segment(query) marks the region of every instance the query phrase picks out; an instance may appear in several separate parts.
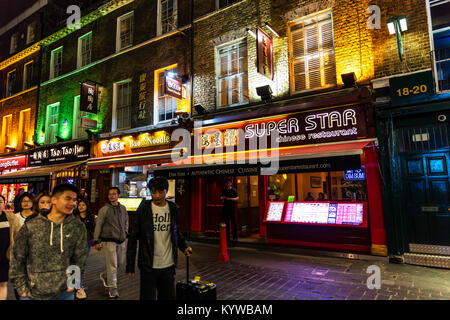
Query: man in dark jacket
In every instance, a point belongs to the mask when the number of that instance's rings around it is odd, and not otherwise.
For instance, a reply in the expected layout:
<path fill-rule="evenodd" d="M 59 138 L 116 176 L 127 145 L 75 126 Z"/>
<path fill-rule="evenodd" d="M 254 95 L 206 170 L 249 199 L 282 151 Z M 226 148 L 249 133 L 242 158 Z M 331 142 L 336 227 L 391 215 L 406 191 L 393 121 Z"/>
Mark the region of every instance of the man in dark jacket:
<path fill-rule="evenodd" d="M 87 257 L 87 239 L 85 226 L 71 214 L 76 207 L 78 190 L 75 186 L 68 184 L 63 184 L 55 187 L 51 198 L 52 206 L 50 213 L 46 216 L 39 215 L 24 224 L 20 230 L 15 240 L 9 276 L 20 295 L 20 300 L 74 300 L 74 289 L 68 287 L 68 277 L 66 271 L 69 266 L 78 266 L 81 271 L 84 267 Z"/>
<path fill-rule="evenodd" d="M 129 236 L 127 250 L 127 264 L 126 271 L 129 277 L 133 277 L 135 272 L 135 265 L 137 245 L 137 240 L 139 243 L 138 264 L 140 271 L 140 299 L 143 300 L 162 300 L 175 300 L 175 282 L 174 277 L 177 264 L 177 248 L 181 250 L 187 257 L 192 253 L 192 248 L 187 246 L 184 238 L 178 229 L 178 219 L 179 213 L 178 206 L 174 203 L 170 201 L 166 201 L 166 196 L 168 189 L 168 182 L 166 178 L 158 177 L 151 180 L 149 184 L 152 200 L 146 201 L 139 207 Z"/>

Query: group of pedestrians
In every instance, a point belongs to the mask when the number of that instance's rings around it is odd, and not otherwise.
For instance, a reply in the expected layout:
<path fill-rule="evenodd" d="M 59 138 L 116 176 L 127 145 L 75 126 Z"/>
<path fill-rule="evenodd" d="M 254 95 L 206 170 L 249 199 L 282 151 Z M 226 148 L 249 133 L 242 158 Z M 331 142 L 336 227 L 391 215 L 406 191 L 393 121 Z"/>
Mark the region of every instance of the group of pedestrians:
<path fill-rule="evenodd" d="M 83 273 L 88 255 L 92 244 L 104 253 L 106 269 L 106 280 L 100 275 L 108 291 L 107 296 L 112 299 L 119 297 L 117 282 L 117 272 L 126 264 L 126 272 L 130 278 L 134 278 L 137 253 L 140 272 L 140 298 L 144 300 L 151 299 L 170 300 L 175 299 L 175 269 L 177 265 L 177 248 L 188 256 L 193 252 L 178 229 L 178 206 L 173 202 L 166 200 L 168 185 L 167 179 L 158 177 L 151 180 L 149 184 L 152 200 L 144 201 L 138 209 L 133 225 L 129 229 L 128 214 L 125 207 L 118 202 L 120 191 L 116 186 L 108 189 L 108 202 L 99 210 L 97 219 L 90 213 L 87 201 L 79 196 L 78 190 L 73 184 L 59 184 L 49 193 L 43 193 L 34 198 L 32 194 L 23 193 L 20 198 L 20 210 L 15 214 L 5 210 L 6 200 L 0 194 L 0 301 L 7 298 L 7 281 L 13 282 L 17 300 L 66 300 L 83 299 L 87 297 L 81 278 L 81 287 L 75 288 L 68 284 L 68 268 L 75 266 Z"/>

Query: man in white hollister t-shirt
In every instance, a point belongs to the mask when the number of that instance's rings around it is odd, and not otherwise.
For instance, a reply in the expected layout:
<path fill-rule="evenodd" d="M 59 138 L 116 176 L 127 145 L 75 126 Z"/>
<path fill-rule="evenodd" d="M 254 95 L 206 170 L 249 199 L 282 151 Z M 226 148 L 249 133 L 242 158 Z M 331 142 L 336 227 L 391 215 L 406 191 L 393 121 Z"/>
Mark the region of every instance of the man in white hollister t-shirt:
<path fill-rule="evenodd" d="M 178 217 L 179 213 L 178 206 L 174 203 L 170 201 L 166 201 L 166 196 L 168 188 L 168 182 L 166 178 L 160 177 L 156 177 L 150 181 L 149 186 L 152 197 L 152 201 L 145 201 L 138 209 L 128 241 L 127 252 L 127 262 L 126 271 L 130 277 L 134 277 L 137 246 L 139 240 L 138 265 L 140 272 L 140 300 L 175 300 L 175 270 L 177 263 L 177 248 L 181 250 L 185 255 L 189 256 L 192 252 L 192 248 L 187 246 L 184 238 L 178 229 Z"/>

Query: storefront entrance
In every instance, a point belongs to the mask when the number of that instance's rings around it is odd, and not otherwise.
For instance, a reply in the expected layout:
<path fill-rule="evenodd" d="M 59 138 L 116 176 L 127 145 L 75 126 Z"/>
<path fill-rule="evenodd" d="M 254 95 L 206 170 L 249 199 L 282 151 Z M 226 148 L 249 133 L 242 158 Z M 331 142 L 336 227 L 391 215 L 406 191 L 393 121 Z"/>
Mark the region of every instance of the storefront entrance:
<path fill-rule="evenodd" d="M 449 135 L 449 127 L 446 123 L 434 127 L 408 128 L 399 129 L 399 138 L 403 139 L 399 144 L 400 158 L 403 207 L 406 218 L 408 239 L 408 243 L 450 246 L 450 176 L 449 172 L 450 162 L 450 153 L 448 149 Z"/>
<path fill-rule="evenodd" d="M 259 176 L 238 176 L 236 177 L 205 177 L 202 186 L 202 194 L 206 195 L 205 200 L 205 204 L 203 207 L 202 219 L 203 233 L 208 236 L 219 236 L 220 224 L 223 220 L 223 203 L 221 197 L 227 178 L 233 182 L 233 187 L 237 190 L 239 198 L 235 214 L 238 236 L 241 240 L 245 239 L 258 238 L 259 234 L 260 219 L 259 214 L 259 193 L 258 191 L 259 181 Z"/>

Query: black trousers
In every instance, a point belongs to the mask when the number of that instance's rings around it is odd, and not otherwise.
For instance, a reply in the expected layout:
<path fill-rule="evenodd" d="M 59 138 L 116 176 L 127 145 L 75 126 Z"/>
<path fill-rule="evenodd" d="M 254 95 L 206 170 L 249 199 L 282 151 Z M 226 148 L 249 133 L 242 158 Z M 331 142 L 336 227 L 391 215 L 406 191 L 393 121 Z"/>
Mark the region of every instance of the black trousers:
<path fill-rule="evenodd" d="M 144 268 L 140 270 L 140 300 L 175 300 L 175 265 L 167 268 L 161 269 L 144 269 Z"/>
<path fill-rule="evenodd" d="M 237 232 L 236 221 L 234 211 L 230 212 L 224 212 L 223 217 L 224 217 L 224 221 L 226 225 L 226 236 L 228 242 L 230 239 L 230 226 L 233 236 L 233 240 L 237 240 Z"/>

